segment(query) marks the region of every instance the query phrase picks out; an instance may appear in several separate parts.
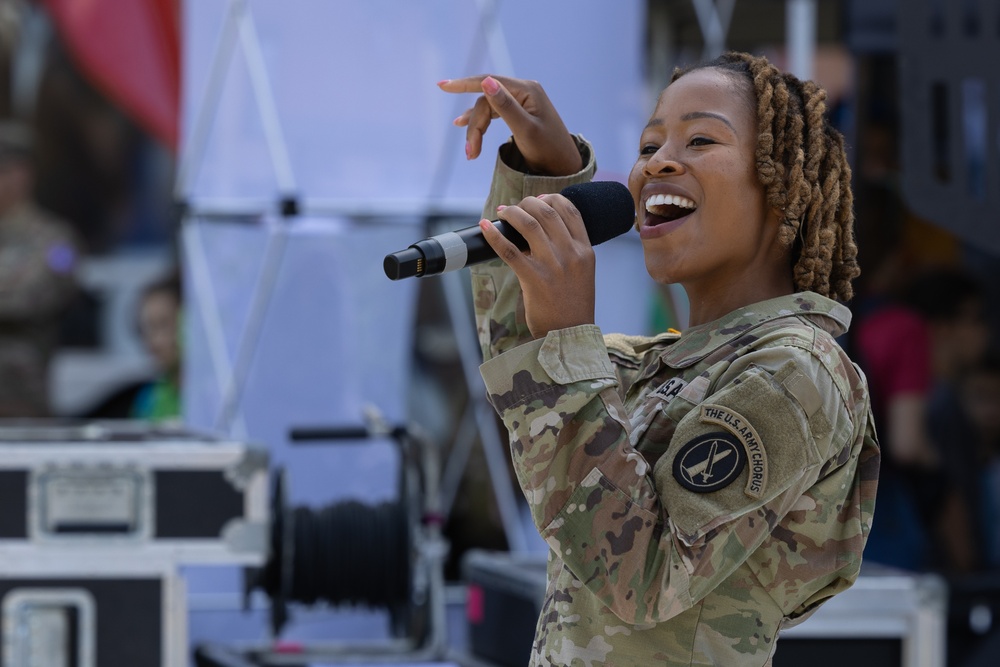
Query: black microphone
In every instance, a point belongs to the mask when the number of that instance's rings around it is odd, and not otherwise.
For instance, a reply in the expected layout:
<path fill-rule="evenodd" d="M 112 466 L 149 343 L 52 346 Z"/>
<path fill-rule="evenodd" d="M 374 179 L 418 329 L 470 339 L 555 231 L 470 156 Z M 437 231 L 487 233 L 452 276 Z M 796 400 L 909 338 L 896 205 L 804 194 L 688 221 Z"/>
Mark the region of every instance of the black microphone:
<path fill-rule="evenodd" d="M 405 249 L 385 256 L 383 265 L 386 276 L 393 280 L 409 277 L 420 277 L 439 274 L 486 261 L 498 256 L 486 241 L 481 229 L 478 225 L 437 235 L 418 242 Z M 633 199 L 627 187 L 615 181 L 598 181 L 567 186 L 560 193 L 572 202 L 580 213 L 592 245 L 597 245 L 627 232 L 634 225 L 635 211 Z M 523 236 L 505 221 L 497 220 L 492 222 L 503 236 L 523 250 L 529 247 Z"/>

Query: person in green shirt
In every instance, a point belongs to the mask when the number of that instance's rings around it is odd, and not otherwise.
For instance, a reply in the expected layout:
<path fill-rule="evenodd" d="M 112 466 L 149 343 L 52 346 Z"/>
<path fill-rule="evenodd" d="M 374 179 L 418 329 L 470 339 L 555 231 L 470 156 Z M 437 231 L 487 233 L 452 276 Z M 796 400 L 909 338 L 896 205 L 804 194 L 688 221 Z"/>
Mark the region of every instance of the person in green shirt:
<path fill-rule="evenodd" d="M 139 390 L 133 403 L 130 413 L 130 418 L 160 422 L 180 418 L 181 340 L 180 331 L 181 321 L 181 290 L 179 280 L 173 275 L 149 285 L 143 292 L 138 306 L 138 330 L 143 342 L 157 369 L 157 377 Z"/>

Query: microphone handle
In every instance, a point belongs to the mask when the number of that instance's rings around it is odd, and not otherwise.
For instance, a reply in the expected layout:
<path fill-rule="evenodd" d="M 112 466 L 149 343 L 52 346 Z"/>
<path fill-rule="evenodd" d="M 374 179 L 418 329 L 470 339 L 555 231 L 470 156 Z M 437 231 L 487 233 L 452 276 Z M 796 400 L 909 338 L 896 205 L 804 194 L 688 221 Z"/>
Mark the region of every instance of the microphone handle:
<path fill-rule="evenodd" d="M 385 256 L 383 268 L 386 274 L 392 280 L 408 277 L 420 277 L 440 274 L 492 259 L 496 257 L 495 251 L 490 247 L 478 225 L 437 235 L 420 241 L 401 251 Z M 528 244 L 520 233 L 505 221 L 496 220 L 491 223 L 509 240 L 522 250 L 527 248 Z"/>

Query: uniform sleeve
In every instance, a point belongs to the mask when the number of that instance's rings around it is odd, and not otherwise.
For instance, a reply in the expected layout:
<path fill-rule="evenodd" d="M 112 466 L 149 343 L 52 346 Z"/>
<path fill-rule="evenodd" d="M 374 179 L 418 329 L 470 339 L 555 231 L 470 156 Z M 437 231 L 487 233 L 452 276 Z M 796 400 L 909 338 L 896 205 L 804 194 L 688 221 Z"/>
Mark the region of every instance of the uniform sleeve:
<path fill-rule="evenodd" d="M 532 339 L 526 323 L 520 287 L 515 274 L 499 259 L 470 267 L 473 299 L 479 338 L 485 360 Z M 596 171 L 596 162 L 590 145 L 580 136 L 575 138 L 585 166 L 578 174 L 560 177 L 541 176 L 525 173 L 523 160 L 512 139 L 500 147 L 489 196 L 484 207 L 483 218 L 496 219 L 498 205 L 515 205 L 525 197 L 558 192 L 569 185 L 590 181 Z"/>
<path fill-rule="evenodd" d="M 824 392 L 812 381 L 818 366 L 804 350 L 786 352 L 784 365 L 772 373 L 770 357 L 762 367 L 752 363 L 752 352 L 741 369 L 680 420 L 669 445 L 653 471 L 630 443 L 631 425 L 622 405 L 617 382 L 599 330 L 591 325 L 557 331 L 484 364 L 482 371 L 493 403 L 509 429 L 515 469 L 538 530 L 571 571 L 616 615 L 628 623 L 662 622 L 692 607 L 744 563 L 817 479 L 821 464 L 831 450 L 831 424 L 812 398 Z"/>

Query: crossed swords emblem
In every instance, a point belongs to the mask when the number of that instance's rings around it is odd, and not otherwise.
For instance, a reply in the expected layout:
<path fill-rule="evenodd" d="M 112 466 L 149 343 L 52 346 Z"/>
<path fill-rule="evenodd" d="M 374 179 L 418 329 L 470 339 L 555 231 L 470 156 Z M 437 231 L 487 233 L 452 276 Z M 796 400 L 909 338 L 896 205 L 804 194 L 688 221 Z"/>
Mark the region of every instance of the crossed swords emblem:
<path fill-rule="evenodd" d="M 731 448 L 727 448 L 720 452 L 719 449 L 718 440 L 713 440 L 708 456 L 705 460 L 691 467 L 685 468 L 685 472 L 693 482 L 697 475 L 701 475 L 701 479 L 702 483 L 708 483 L 713 475 L 713 469 L 715 462 L 725 458 L 734 452 Z"/>

